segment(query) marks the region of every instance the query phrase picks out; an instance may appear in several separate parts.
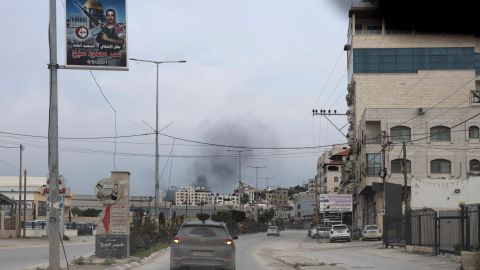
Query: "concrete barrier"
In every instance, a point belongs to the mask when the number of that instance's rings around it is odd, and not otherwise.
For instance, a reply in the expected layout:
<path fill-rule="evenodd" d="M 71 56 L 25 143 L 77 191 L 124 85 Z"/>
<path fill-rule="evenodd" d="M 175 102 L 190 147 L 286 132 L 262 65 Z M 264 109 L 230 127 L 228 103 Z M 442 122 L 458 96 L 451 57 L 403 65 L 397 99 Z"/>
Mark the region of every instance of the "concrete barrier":
<path fill-rule="evenodd" d="M 468 270 L 476 270 L 480 269 L 480 251 L 474 252 L 466 251 L 462 251 L 461 254 L 461 260 L 463 268 L 463 269 Z"/>
<path fill-rule="evenodd" d="M 433 247 L 425 247 L 417 246 L 407 245 L 406 248 L 406 252 L 413 253 L 415 253 L 427 255 L 434 255 L 434 252 Z"/>

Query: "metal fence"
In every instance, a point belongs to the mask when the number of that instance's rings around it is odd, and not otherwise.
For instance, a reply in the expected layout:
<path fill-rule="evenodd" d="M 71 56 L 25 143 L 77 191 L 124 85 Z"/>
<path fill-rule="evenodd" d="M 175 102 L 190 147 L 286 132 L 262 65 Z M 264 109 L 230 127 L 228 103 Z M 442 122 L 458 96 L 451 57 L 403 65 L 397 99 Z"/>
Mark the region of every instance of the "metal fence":
<path fill-rule="evenodd" d="M 384 231 L 384 243 L 386 247 L 391 246 L 402 246 L 409 245 L 427 247 L 432 247 L 435 254 L 444 253 L 454 253 L 463 250 L 474 250 L 479 248 L 480 238 L 480 228 L 479 224 L 480 218 L 480 204 L 463 206 L 457 210 L 448 210 L 436 211 L 432 209 L 425 209 L 408 211 L 400 218 L 387 218 Z"/>

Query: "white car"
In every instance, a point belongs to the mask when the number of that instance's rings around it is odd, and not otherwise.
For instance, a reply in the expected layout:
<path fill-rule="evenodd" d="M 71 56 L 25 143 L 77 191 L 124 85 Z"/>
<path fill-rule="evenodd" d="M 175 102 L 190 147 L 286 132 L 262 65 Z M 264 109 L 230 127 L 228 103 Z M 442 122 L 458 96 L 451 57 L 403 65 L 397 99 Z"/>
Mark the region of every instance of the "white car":
<path fill-rule="evenodd" d="M 267 236 L 273 235 L 280 236 L 280 234 L 277 226 L 269 226 L 266 235 L 267 233 Z"/>
<path fill-rule="evenodd" d="M 330 231 L 330 237 L 329 235 L 330 242 L 333 242 L 339 240 L 345 240 L 349 242 L 351 241 L 351 236 L 349 228 L 344 224 L 340 224 L 338 225 L 332 225 L 332 227 Z"/>
<path fill-rule="evenodd" d="M 382 238 L 382 233 L 380 227 L 377 225 L 366 225 L 363 231 L 362 232 L 362 240 L 374 239 L 381 240 Z"/>

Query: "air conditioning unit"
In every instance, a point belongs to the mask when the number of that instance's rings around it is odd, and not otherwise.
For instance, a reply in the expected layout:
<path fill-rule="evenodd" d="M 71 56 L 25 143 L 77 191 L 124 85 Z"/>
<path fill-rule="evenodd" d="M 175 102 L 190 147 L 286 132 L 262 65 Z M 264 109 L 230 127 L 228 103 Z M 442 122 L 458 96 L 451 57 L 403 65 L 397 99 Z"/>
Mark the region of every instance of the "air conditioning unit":
<path fill-rule="evenodd" d="M 417 114 L 419 114 L 420 115 L 425 113 L 425 112 L 424 108 L 417 108 Z"/>

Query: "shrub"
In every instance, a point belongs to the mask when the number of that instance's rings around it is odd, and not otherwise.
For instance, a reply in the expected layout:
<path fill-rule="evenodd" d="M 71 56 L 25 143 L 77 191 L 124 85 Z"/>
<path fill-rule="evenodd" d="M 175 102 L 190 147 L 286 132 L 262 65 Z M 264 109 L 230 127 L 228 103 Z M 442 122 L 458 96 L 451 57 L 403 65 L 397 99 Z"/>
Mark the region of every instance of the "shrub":
<path fill-rule="evenodd" d="M 109 266 L 113 265 L 116 262 L 114 258 L 106 258 L 102 263 L 102 265 Z"/>

